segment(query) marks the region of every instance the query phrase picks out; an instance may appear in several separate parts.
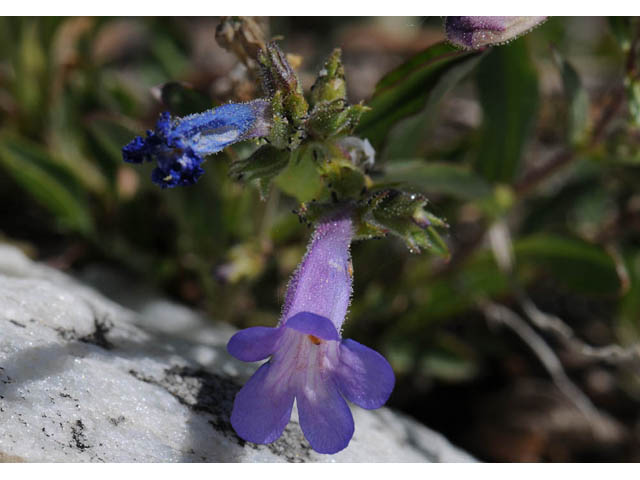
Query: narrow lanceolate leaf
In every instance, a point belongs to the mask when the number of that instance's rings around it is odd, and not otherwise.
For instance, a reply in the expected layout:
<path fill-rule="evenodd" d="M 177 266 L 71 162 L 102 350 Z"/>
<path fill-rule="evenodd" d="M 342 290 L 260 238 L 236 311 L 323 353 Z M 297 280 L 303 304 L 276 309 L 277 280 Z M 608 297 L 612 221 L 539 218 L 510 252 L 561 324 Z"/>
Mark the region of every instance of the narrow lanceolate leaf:
<path fill-rule="evenodd" d="M 523 238 L 514 243 L 514 251 L 520 270 L 525 270 L 544 273 L 552 278 L 557 282 L 573 290 L 580 292 L 605 294 L 614 295 L 620 292 L 620 284 L 614 260 L 599 246 L 587 243 L 579 239 L 546 234 L 539 234 Z"/>
<path fill-rule="evenodd" d="M 38 147 L 10 137 L 0 140 L 0 166 L 39 203 L 53 213 L 62 227 L 88 234 L 92 227 L 92 218 L 88 209 L 86 200 L 79 192 L 78 186 L 74 182 L 71 176 L 62 169 L 55 167 L 55 163 L 48 156 L 47 152 L 43 151 Z"/>
<path fill-rule="evenodd" d="M 571 64 L 558 52 L 555 53 L 556 61 L 561 71 L 564 92 L 567 104 L 567 132 L 569 142 L 573 145 L 578 145 L 585 141 L 587 136 L 589 124 L 589 99 L 587 93 L 577 72 Z"/>
<path fill-rule="evenodd" d="M 630 287 L 620 302 L 620 308 L 618 312 L 617 325 L 618 336 L 626 342 L 636 342 L 640 341 L 640 322 L 637 321 L 640 317 L 640 253 L 635 253 L 627 256 L 624 260 L 629 276 L 630 282 Z"/>
<path fill-rule="evenodd" d="M 383 182 L 401 182 L 418 187 L 427 194 L 434 193 L 448 195 L 464 200 L 470 200 L 482 198 L 490 194 L 491 189 L 485 180 L 469 169 L 462 166 L 439 162 L 426 162 L 421 160 L 390 161 L 385 167 L 385 173 L 381 180 Z"/>
<path fill-rule="evenodd" d="M 437 103 L 449 89 L 475 66 L 481 54 L 460 51 L 449 45 L 441 43 L 428 48 L 416 55 L 381 79 L 368 105 L 372 110 L 364 114 L 357 130 L 358 135 L 369 139 L 376 148 L 380 147 L 389 131 L 399 120 L 418 112 L 427 106 L 429 108 Z"/>
<path fill-rule="evenodd" d="M 476 159 L 476 168 L 487 180 L 508 183 L 512 181 L 518 172 L 525 142 L 535 121 L 538 103 L 538 87 L 537 74 L 530 60 L 524 39 L 520 39 L 508 45 L 493 49 L 483 60 L 478 69 L 478 91 L 484 114 L 484 119 L 480 134 L 480 142 L 478 155 Z"/>
<path fill-rule="evenodd" d="M 633 17 L 611 16 L 606 17 L 611 30 L 621 48 L 626 52 L 630 47 L 633 28 Z"/>

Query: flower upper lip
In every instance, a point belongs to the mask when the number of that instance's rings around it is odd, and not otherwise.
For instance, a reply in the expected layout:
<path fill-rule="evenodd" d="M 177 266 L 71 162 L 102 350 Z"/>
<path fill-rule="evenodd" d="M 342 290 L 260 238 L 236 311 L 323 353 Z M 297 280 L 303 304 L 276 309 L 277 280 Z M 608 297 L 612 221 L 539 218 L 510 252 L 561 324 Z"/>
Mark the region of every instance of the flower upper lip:
<path fill-rule="evenodd" d="M 306 334 L 326 340 L 340 341 L 340 337 L 335 327 L 330 321 L 326 323 L 327 318 L 308 312 L 303 312 L 287 320 L 283 327 L 290 328 Z"/>

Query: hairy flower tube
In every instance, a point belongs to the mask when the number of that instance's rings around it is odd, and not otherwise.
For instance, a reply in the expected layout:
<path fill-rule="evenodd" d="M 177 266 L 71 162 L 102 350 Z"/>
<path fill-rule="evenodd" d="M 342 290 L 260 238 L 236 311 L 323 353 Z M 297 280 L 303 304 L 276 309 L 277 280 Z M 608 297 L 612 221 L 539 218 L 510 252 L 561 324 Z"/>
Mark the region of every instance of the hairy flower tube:
<path fill-rule="evenodd" d="M 468 49 L 476 49 L 506 42 L 526 33 L 547 19 L 547 16 L 529 17 L 507 16 L 451 16 L 445 18 L 445 29 L 448 40 L 457 46 Z"/>
<path fill-rule="evenodd" d="M 246 103 L 227 104 L 204 112 L 183 117 L 172 117 L 168 112 L 164 112 L 157 121 L 155 130 L 148 130 L 146 138 L 138 136 L 122 149 L 124 162 L 141 163 L 145 161 L 156 161 L 157 165 L 152 174 L 152 181 L 163 188 L 194 184 L 204 172 L 201 165 L 206 155 L 217 153 L 229 145 L 244 140 L 268 135 L 270 128 L 270 103 L 265 100 L 257 100 Z"/>
<path fill-rule="evenodd" d="M 240 360 L 250 362 L 271 358 L 261 366 L 236 396 L 231 417 L 231 424 L 241 438 L 256 443 L 271 443 L 280 437 L 289 421 L 295 399 L 298 410 L 300 426 L 311 447 L 319 453 L 332 454 L 344 449 L 349 443 L 354 433 L 354 421 L 346 400 L 366 409 L 379 408 L 386 402 L 394 387 L 395 378 L 391 367 L 384 357 L 375 351 L 350 339 L 341 340 L 341 327 L 348 309 L 352 290 L 352 273 L 350 246 L 353 234 L 353 225 L 348 215 L 342 215 L 320 222 L 317 226 L 304 258 L 290 281 L 280 322 L 276 328 L 254 327 L 240 331 L 231 338 L 227 346 L 229 353 Z"/>

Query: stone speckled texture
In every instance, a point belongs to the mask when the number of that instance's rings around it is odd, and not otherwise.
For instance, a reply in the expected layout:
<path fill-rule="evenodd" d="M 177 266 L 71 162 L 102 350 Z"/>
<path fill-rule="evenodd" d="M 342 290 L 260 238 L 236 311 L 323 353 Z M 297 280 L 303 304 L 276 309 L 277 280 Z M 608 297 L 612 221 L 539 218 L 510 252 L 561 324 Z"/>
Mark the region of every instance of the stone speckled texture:
<path fill-rule="evenodd" d="M 234 360 L 224 348 L 234 329 L 229 326 L 206 321 L 189 309 L 146 294 L 135 298 L 136 312 L 115 303 L 89 287 L 60 272 L 30 261 L 18 249 L 0 244 L 0 461 L 59 462 L 274 462 L 462 462 L 474 459 L 450 444 L 445 438 L 403 415 L 386 408 L 370 412 L 353 406 L 356 432 L 348 448 L 335 455 L 320 455 L 311 450 L 298 427 L 296 412 L 282 437 L 271 445 L 253 445 L 238 438 L 230 426 L 229 417 L 235 393 L 257 367 Z M 107 286 L 108 276 L 94 275 L 93 282 L 113 292 L 117 287 Z"/>

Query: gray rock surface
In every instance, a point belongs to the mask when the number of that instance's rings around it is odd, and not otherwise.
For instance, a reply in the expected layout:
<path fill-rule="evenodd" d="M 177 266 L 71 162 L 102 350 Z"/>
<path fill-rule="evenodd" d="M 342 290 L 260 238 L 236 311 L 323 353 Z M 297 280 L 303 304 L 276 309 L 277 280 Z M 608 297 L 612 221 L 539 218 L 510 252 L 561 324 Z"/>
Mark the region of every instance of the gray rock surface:
<path fill-rule="evenodd" d="M 0 461 L 111 462 L 190 462 L 195 461 L 230 462 L 382 462 L 453 462 L 474 461 L 471 457 L 453 446 L 439 434 L 398 413 L 385 408 L 369 412 L 353 406 L 356 428 L 354 438 L 345 450 L 333 456 L 320 455 L 310 449 L 300 430 L 295 413 L 283 436 L 271 445 L 257 445 L 245 442 L 236 436 L 229 423 L 229 415 L 235 393 L 257 367 L 234 360 L 226 353 L 225 344 L 234 331 L 231 327 L 206 321 L 189 309 L 157 298 L 138 299 L 139 312 L 127 309 L 62 273 L 31 261 L 15 248 L 0 244 Z"/>

